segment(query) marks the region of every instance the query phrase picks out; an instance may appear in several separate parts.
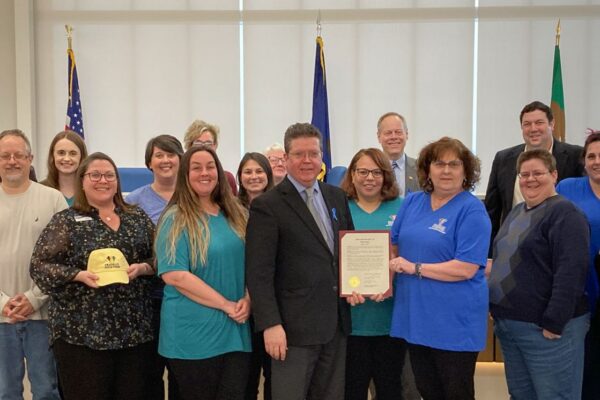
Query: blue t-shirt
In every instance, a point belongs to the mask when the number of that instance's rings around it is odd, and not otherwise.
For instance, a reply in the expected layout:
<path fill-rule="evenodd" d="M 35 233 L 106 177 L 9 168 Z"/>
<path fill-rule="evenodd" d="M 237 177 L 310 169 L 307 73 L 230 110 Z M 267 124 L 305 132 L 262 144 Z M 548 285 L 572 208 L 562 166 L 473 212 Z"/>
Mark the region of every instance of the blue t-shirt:
<path fill-rule="evenodd" d="M 393 298 L 389 298 L 381 302 L 377 303 L 368 299 L 362 304 L 351 307 L 352 325 L 352 335 L 359 336 L 374 336 L 389 335 L 393 302 Z M 349 206 L 354 226 L 356 230 L 389 230 L 391 227 L 402 202 L 402 198 L 398 198 L 381 203 L 379 207 L 370 214 L 359 207 L 355 200 L 349 200 Z"/>
<path fill-rule="evenodd" d="M 202 305 L 188 298 L 172 286 L 166 284 L 162 306 L 159 342 L 159 352 L 163 357 L 179 359 L 204 359 L 235 351 L 251 352 L 249 323 L 239 324 L 230 318 L 220 310 Z M 188 234 L 186 230 L 176 239 L 175 260 L 170 260 L 168 251 L 170 245 L 169 236 L 173 223 L 173 213 L 167 216 L 158 233 L 156 241 L 156 253 L 159 275 L 171 271 L 190 271 L 230 301 L 237 301 L 245 295 L 244 242 L 232 229 L 223 215 L 220 212 L 218 216 L 209 216 L 210 243 L 208 248 L 206 265 L 202 264 L 198 255 L 197 264 L 191 269 L 191 252 Z"/>
<path fill-rule="evenodd" d="M 153 222 L 156 225 L 161 214 L 167 204 L 167 201 L 155 192 L 150 184 L 138 188 L 129 194 L 125 199 L 128 203 L 137 205 L 143 209 Z"/>
<path fill-rule="evenodd" d="M 409 193 L 402 205 L 392 227 L 392 243 L 398 246 L 398 254 L 411 262 L 438 263 L 454 259 L 479 265 L 480 269 L 471 279 L 455 282 L 446 282 L 427 278 L 419 279 L 414 275 L 396 274 L 391 336 L 403 338 L 411 343 L 449 351 L 479 351 L 485 348 L 488 312 L 488 289 L 484 273 L 491 231 L 491 224 L 483 203 L 470 193 L 463 190 L 438 210 L 432 211 L 430 194 L 423 192 Z"/>
<path fill-rule="evenodd" d="M 585 289 L 587 295 L 591 312 L 595 312 L 597 302 L 600 297 L 600 286 L 594 264 L 595 258 L 600 253 L 600 200 L 594 193 L 590 185 L 588 176 L 578 178 L 568 178 L 560 181 L 556 188 L 558 193 L 570 200 L 582 210 L 588 221 L 590 228 L 590 261 Z"/>
<path fill-rule="evenodd" d="M 68 206 L 71 207 L 73 206 L 74 202 L 74 197 L 76 196 L 70 197 L 64 196 L 65 200 L 66 201 Z"/>

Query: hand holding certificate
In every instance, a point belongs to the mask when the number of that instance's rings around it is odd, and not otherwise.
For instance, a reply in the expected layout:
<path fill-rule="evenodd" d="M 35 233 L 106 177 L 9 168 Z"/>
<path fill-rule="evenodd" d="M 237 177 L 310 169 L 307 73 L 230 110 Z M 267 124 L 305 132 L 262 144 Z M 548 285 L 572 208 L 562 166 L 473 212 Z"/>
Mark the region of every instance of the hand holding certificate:
<path fill-rule="evenodd" d="M 359 293 L 364 296 L 376 295 L 382 293 L 386 295 L 391 294 L 391 277 L 389 269 L 390 249 L 390 231 L 383 230 L 379 231 L 340 231 L 340 252 L 339 273 L 341 293 L 342 297 L 352 296 L 353 293 Z"/>

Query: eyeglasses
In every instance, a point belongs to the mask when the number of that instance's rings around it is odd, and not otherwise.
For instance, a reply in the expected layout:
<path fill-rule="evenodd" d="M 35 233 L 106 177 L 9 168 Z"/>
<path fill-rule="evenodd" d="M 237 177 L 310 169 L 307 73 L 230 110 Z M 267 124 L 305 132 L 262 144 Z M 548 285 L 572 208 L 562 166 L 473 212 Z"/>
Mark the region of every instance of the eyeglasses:
<path fill-rule="evenodd" d="M 268 159 L 271 164 L 278 165 L 276 164 L 282 163 L 282 165 L 285 161 L 285 159 L 283 157 L 269 156 Z"/>
<path fill-rule="evenodd" d="M 295 159 L 304 159 L 307 157 L 312 160 L 315 160 L 320 158 L 321 156 L 321 152 L 313 151 L 310 151 L 306 152 L 297 152 L 289 153 L 290 157 L 294 158 Z"/>
<path fill-rule="evenodd" d="M 364 168 L 357 168 L 354 170 L 357 175 L 363 178 L 367 178 L 370 174 L 375 178 L 379 178 L 383 177 L 383 171 L 380 169 L 375 169 L 371 170 Z"/>
<path fill-rule="evenodd" d="M 193 142 L 194 147 L 195 146 L 203 146 L 212 147 L 214 144 L 215 143 L 211 140 L 201 141 L 203 140 L 197 140 Z"/>
<path fill-rule="evenodd" d="M 451 169 L 456 169 L 460 168 L 463 164 L 464 163 L 460 160 L 452 160 L 447 162 L 440 160 L 435 160 L 430 164 L 437 168 L 442 169 L 443 169 L 447 166 Z"/>
<path fill-rule="evenodd" d="M 115 173 L 113 172 L 102 173 L 98 172 L 90 172 L 92 173 L 87 173 L 83 175 L 85 176 L 87 175 L 92 182 L 98 182 L 104 177 L 107 182 L 112 182 L 116 181 L 117 177 Z"/>
<path fill-rule="evenodd" d="M 549 174 L 549 171 L 541 172 L 543 171 L 534 171 L 532 172 L 523 172 L 518 174 L 519 179 L 523 180 L 527 180 L 531 177 L 536 180 L 547 174 Z"/>
<path fill-rule="evenodd" d="M 1 153 L 0 156 L 0 160 L 5 161 L 9 161 L 13 157 L 15 161 L 22 161 L 29 158 L 31 154 L 25 153 Z"/>

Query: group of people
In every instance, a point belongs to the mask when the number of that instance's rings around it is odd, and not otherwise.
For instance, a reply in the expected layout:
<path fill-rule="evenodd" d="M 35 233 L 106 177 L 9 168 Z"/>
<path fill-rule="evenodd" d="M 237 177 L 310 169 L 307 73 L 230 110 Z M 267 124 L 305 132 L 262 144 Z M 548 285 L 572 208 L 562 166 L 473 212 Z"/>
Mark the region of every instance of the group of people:
<path fill-rule="evenodd" d="M 21 399 L 25 364 L 35 399 L 256 399 L 259 391 L 265 399 L 367 399 L 370 393 L 378 399 L 475 399 L 474 376 L 478 353 L 485 348 L 489 312 L 502 347 L 509 393 L 513 399 L 581 399 L 596 396 L 600 352 L 596 303 L 600 293 L 597 273 L 600 232 L 600 132 L 590 132 L 583 148 L 553 140 L 553 112 L 541 102 L 525 105 L 519 119 L 525 143 L 496 153 L 484 202 L 472 193 L 480 178 L 480 161 L 463 143 L 448 136 L 426 145 L 415 160 L 404 153 L 409 131 L 404 117 L 394 112 L 383 114 L 377 123 L 378 148 L 361 149 L 354 155 L 339 188 L 317 180 L 322 165 L 322 137 L 313 125 L 301 122 L 288 127 L 281 144 L 244 155 L 235 174 L 224 170 L 217 154 L 219 127 L 197 119 L 189 126 L 182 143 L 170 134 L 153 137 L 146 146 L 145 162 L 154 180 L 123 197 L 116 164 L 106 153 L 87 154 L 84 141 L 72 131 L 60 132 L 52 141 L 48 156 L 48 177 L 39 184 L 29 179 L 33 155 L 27 136 L 17 129 L 0 132 L 0 248 L 5 256 L 0 261 L 0 398 Z M 393 292 L 340 297 L 339 232 L 351 230 L 390 230 L 392 253 Z M 165 367 L 168 372 L 168 394 L 162 389 Z"/>

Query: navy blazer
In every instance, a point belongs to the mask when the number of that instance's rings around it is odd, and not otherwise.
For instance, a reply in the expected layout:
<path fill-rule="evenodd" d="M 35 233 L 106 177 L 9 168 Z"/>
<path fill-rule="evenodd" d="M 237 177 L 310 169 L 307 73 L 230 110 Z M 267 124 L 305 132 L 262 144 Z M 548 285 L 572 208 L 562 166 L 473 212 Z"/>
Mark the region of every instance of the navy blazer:
<path fill-rule="evenodd" d="M 354 230 L 345 192 L 338 188 L 324 183 L 318 183 L 332 222 L 335 246 L 332 253 L 299 192 L 286 177 L 279 185 L 252 201 L 246 235 L 246 278 L 251 299 L 256 332 L 281 323 L 285 330 L 288 344 L 296 346 L 315 345 L 327 343 L 333 338 L 339 326 L 346 335 L 350 334 L 351 328 L 349 304 L 339 296 L 338 235 L 339 230 Z"/>
<path fill-rule="evenodd" d="M 492 166 L 485 198 L 485 205 L 491 220 L 492 226 L 492 233 L 490 247 L 491 251 L 494 239 L 502 223 L 512 208 L 515 181 L 517 174 L 516 165 L 518 157 L 524 150 L 526 144 L 522 144 L 502 150 L 496 153 Z M 581 158 L 583 149 L 581 146 L 573 145 L 555 140 L 553 144 L 553 148 L 552 153 L 555 158 L 557 163 L 558 181 L 571 177 L 579 177 L 583 175 L 584 170 Z"/>

